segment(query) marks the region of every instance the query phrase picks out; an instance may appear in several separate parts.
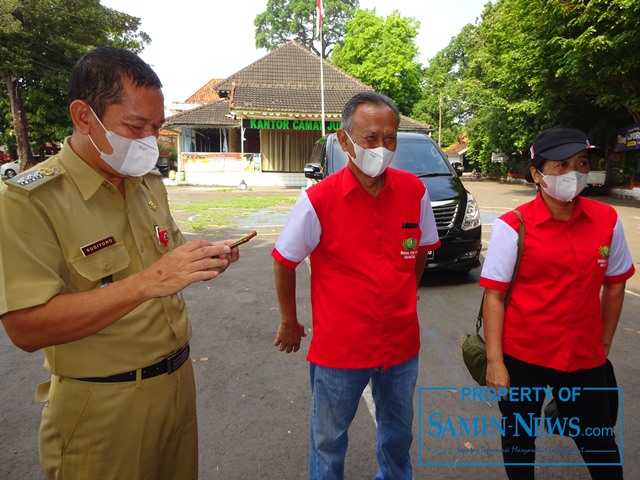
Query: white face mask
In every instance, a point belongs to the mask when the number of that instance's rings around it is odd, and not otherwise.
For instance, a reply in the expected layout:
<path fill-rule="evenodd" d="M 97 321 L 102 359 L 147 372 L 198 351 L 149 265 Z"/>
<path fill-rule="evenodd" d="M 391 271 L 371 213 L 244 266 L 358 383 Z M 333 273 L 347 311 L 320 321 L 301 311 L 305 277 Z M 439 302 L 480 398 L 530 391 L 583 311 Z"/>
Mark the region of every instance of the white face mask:
<path fill-rule="evenodd" d="M 113 150 L 113 154 L 107 154 L 101 151 L 90 136 L 88 137 L 104 161 L 115 170 L 123 175 L 136 177 L 145 175 L 152 170 L 157 162 L 159 154 L 156 137 L 152 135 L 141 139 L 130 139 L 119 135 L 106 129 L 91 107 L 90 108 L 92 112 L 106 133 L 106 137 Z"/>
<path fill-rule="evenodd" d="M 575 171 L 568 172 L 562 175 L 545 175 L 538 171 L 542 175 L 547 187 L 541 186 L 546 193 L 557 200 L 568 202 L 572 201 L 586 186 L 587 178 L 587 174 L 582 173 Z"/>
<path fill-rule="evenodd" d="M 372 149 L 366 149 L 357 145 L 345 130 L 345 133 L 354 146 L 356 157 L 354 160 L 349 154 L 349 157 L 364 174 L 371 177 L 376 177 L 382 174 L 387 168 L 392 161 L 395 152 L 389 150 L 384 147 L 379 147 Z"/>

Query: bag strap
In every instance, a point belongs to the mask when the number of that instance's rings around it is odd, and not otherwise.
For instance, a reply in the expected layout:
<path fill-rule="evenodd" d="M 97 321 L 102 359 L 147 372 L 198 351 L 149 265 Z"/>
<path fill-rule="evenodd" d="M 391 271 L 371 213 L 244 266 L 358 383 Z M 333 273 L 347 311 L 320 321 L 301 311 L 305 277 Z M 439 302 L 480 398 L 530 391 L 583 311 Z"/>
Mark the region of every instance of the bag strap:
<path fill-rule="evenodd" d="M 518 271 L 521 259 L 524 240 L 524 223 L 520 211 L 514 209 L 514 212 L 517 216 L 519 220 L 518 239 L 517 256 L 511 282 L 506 294 L 504 303 L 506 308 L 510 300 L 512 290 L 515 282 L 515 278 Z M 476 323 L 476 333 L 479 333 L 483 320 L 483 306 L 485 297 L 484 292 L 482 298 Z"/>

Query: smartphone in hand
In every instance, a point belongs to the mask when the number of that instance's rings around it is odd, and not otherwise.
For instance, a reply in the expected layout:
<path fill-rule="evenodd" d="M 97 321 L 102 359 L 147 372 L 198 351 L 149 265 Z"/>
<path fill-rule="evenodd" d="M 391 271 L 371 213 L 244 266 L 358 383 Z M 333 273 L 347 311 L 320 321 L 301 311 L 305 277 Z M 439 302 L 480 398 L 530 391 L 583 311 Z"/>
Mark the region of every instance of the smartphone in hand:
<path fill-rule="evenodd" d="M 229 245 L 230 248 L 234 248 L 247 242 L 253 238 L 257 235 L 257 231 L 253 231 L 253 232 L 243 237 Z"/>

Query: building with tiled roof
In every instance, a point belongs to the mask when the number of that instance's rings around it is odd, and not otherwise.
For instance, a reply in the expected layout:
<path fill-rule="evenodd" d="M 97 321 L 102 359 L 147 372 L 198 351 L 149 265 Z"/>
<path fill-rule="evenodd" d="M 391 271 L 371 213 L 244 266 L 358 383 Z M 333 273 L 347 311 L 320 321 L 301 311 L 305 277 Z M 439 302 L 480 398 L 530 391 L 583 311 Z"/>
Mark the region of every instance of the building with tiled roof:
<path fill-rule="evenodd" d="M 200 127 L 204 126 L 219 127 L 240 127 L 240 122 L 234 119 L 230 112 L 228 99 L 219 99 L 171 116 L 165 122 L 164 127 L 173 129 L 177 126 L 185 126 Z"/>
<path fill-rule="evenodd" d="M 220 99 L 219 95 L 216 88 L 218 84 L 223 81 L 220 79 L 212 79 L 199 89 L 193 94 L 185 100 L 185 103 L 209 103 L 214 101 Z"/>
<path fill-rule="evenodd" d="M 215 88 L 220 99 L 170 117 L 166 120 L 165 127 L 181 133 L 179 158 L 190 183 L 207 183 L 237 185 L 242 180 L 249 184 L 300 186 L 307 184 L 302 172 L 315 144 L 324 132 L 331 133 L 340 128 L 341 112 L 347 101 L 354 95 L 370 87 L 323 60 L 324 98 L 324 130 L 322 119 L 322 95 L 320 77 L 320 58 L 295 42 L 291 41 L 216 84 Z M 430 126 L 402 116 L 400 130 L 430 132 Z M 232 164 L 233 157 L 238 161 L 237 165 Z"/>
<path fill-rule="evenodd" d="M 465 155 L 468 149 L 467 144 L 467 135 L 463 132 L 458 139 L 458 142 L 445 150 L 444 151 L 451 164 L 459 163 L 468 168 L 468 162 L 464 161 L 466 160 Z"/>
<path fill-rule="evenodd" d="M 224 80 L 216 87 L 222 96 L 227 96 L 232 99 L 231 110 L 239 115 L 252 113 L 266 116 L 284 113 L 291 113 L 298 117 L 319 118 L 322 110 L 320 80 L 320 59 L 294 41 L 290 42 L 275 50 Z M 323 60 L 324 92 L 324 109 L 328 118 L 336 118 L 340 116 L 343 107 L 349 98 L 362 91 L 372 88 Z"/>
<path fill-rule="evenodd" d="M 239 137 L 236 133 L 241 126 L 241 122 L 230 113 L 228 99 L 219 99 L 214 101 L 172 116 L 165 121 L 164 128 L 182 131 L 182 152 L 223 152 L 224 142 L 228 135 L 233 139 L 230 146 L 227 139 L 227 151 L 236 151 L 240 149 Z"/>

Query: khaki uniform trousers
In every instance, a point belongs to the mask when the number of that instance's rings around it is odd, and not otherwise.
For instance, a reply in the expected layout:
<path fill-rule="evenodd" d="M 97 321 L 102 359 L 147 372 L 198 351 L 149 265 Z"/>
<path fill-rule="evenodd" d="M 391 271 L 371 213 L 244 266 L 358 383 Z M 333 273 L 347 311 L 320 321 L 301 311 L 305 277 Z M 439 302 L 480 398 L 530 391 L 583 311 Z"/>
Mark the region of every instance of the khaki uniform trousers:
<path fill-rule="evenodd" d="M 47 480 L 198 480 L 198 448 L 195 387 L 192 363 L 189 358 L 177 371 L 143 380 L 115 383 L 91 383 L 64 377 L 52 376 L 47 402 L 43 410 L 40 431 L 40 461 Z"/>

